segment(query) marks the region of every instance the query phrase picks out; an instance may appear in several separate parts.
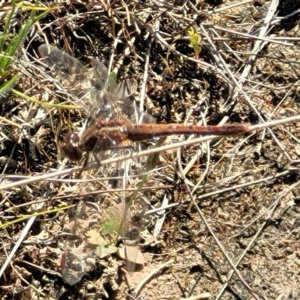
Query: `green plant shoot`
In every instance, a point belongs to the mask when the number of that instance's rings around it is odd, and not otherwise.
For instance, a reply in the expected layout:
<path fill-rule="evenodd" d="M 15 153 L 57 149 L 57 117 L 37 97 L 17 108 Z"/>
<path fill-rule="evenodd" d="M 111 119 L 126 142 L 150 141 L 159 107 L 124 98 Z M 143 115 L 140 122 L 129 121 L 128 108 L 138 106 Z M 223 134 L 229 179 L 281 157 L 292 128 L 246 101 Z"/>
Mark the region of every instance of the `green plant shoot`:
<path fill-rule="evenodd" d="M 194 49 L 195 57 L 198 58 L 201 50 L 201 45 L 200 47 L 201 41 L 201 36 L 196 32 L 195 31 L 193 27 L 191 27 L 191 28 L 188 32 L 189 37 L 190 41 L 190 42 L 189 46 L 193 48 Z"/>

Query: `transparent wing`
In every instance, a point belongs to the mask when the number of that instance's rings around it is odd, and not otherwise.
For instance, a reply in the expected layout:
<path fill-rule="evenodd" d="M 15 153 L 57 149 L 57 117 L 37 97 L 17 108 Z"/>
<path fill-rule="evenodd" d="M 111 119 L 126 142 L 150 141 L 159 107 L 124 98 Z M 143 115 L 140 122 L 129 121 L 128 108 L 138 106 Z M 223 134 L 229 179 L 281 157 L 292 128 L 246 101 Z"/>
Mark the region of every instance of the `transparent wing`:
<path fill-rule="evenodd" d="M 91 75 L 89 70 L 77 60 L 73 58 L 64 52 L 54 47 L 43 44 L 38 49 L 39 55 L 43 58 L 43 62 L 50 68 L 54 78 L 57 78 L 61 84 L 71 95 L 75 96 L 75 100 L 76 104 L 82 106 L 87 103 L 84 101 L 91 86 L 89 78 Z"/>
<path fill-rule="evenodd" d="M 132 79 L 125 79 L 118 84 L 113 92 L 116 99 L 120 100 L 121 99 L 127 98 L 131 96 L 136 92 L 137 88 L 137 84 L 136 80 Z"/>
<path fill-rule="evenodd" d="M 79 258 L 68 250 L 62 254 L 61 263 L 61 270 L 62 276 L 65 282 L 71 285 L 73 285 L 80 281 L 85 274 L 85 265 L 82 259 Z"/>
<path fill-rule="evenodd" d="M 93 68 L 87 68 L 76 59 L 55 47 L 44 44 L 38 48 L 39 55 L 43 58 L 43 62 L 50 68 L 54 78 L 58 78 L 62 86 L 66 89 L 68 93 L 74 96 L 74 102 L 86 110 L 90 115 L 91 111 L 94 114 L 101 112 L 101 114 L 110 117 L 112 114 L 112 103 L 113 99 L 112 95 L 107 92 L 106 87 L 107 75 L 108 71 L 104 64 L 94 59 L 91 60 Z"/>
<path fill-rule="evenodd" d="M 129 98 L 131 96 L 136 92 L 137 88 L 137 81 L 133 79 L 126 79 L 122 81 L 115 87 L 113 93 L 115 101 L 115 111 L 119 114 L 126 116 L 129 120 L 135 123 L 137 118 L 135 116 L 135 109 L 133 103 Z"/>
<path fill-rule="evenodd" d="M 115 102 L 118 113 L 121 113 L 134 123 L 135 123 L 140 116 L 140 112 L 136 112 L 135 108 L 132 101 L 128 98 L 133 95 L 137 90 L 138 85 L 136 80 L 132 79 L 125 79 L 115 86 L 114 93 L 114 97 L 116 100 Z M 146 123 L 156 123 L 156 119 L 152 116 L 146 112 L 143 112 L 143 117 L 142 121 Z"/>
<path fill-rule="evenodd" d="M 59 79 L 63 87 L 67 89 L 68 93 L 72 94 L 75 98 L 75 102 L 89 112 L 95 112 L 95 107 L 97 117 L 101 116 L 108 118 L 117 113 L 124 115 L 133 121 L 134 111 L 133 103 L 128 98 L 136 92 L 137 88 L 137 82 L 131 79 L 127 79 L 116 85 L 115 77 L 108 81 L 108 71 L 105 65 L 96 59 L 91 59 L 92 68 L 87 68 L 76 59 L 55 47 L 44 44 L 38 48 L 39 55 L 43 58 L 43 62 L 51 69 L 54 77 Z"/>
<path fill-rule="evenodd" d="M 94 108 L 99 108 L 95 115 L 98 117 L 110 118 L 114 114 L 113 110 L 114 104 L 113 106 L 114 99 L 113 95 L 109 91 L 107 87 L 108 71 L 105 65 L 92 57 L 91 61 L 92 69 L 90 69 L 90 74 L 89 79 L 91 84 L 90 97 L 91 102 Z"/>

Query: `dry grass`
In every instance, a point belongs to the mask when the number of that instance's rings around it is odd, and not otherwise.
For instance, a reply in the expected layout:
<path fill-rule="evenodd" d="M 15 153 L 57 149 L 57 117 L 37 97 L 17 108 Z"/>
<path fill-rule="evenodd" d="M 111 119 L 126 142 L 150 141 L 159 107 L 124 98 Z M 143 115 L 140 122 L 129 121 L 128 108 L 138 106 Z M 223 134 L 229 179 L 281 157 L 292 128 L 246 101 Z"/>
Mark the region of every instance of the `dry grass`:
<path fill-rule="evenodd" d="M 142 143 L 129 153 L 100 153 L 101 166 L 91 162 L 86 169 L 61 158 L 59 145 L 67 131 L 80 131 L 89 112 L 72 107 L 74 99 L 55 81 L 37 60 L 36 50 L 42 40 L 58 46 L 87 65 L 89 56 L 95 56 L 116 73 L 118 79 L 135 78 L 140 85 L 135 100 L 161 123 L 223 124 L 228 123 L 260 123 L 275 119 L 299 115 L 299 14 L 297 1 L 268 2 L 260 1 L 202 1 L 120 1 L 85 4 L 74 1 L 53 11 L 33 29 L 35 39 L 27 39 L 21 59 L 15 62 L 22 77 L 16 89 L 31 97 L 54 105 L 48 107 L 13 94 L 2 101 L 2 117 L 8 120 L 1 125 L 0 159 L 2 172 L 1 193 L 1 250 L 2 258 L 1 299 L 208 299 L 299 299 L 299 217 L 299 122 L 228 137 L 174 137 Z M 126 274 L 124 262 L 116 254 L 100 259 L 92 254 L 97 244 L 85 243 L 87 236 L 100 239 L 101 222 L 109 209 L 124 199 L 131 200 L 131 214 L 142 214 L 140 248 L 146 264 L 136 272 Z M 89 261 L 80 281 L 71 286 L 62 277 L 61 256 L 71 244 L 68 230 L 76 234 L 82 244 L 75 241 L 70 252 L 83 251 L 90 253 Z M 119 187 L 115 171 L 129 161 L 130 177 L 126 178 L 126 191 Z M 198 50 L 190 46 L 192 27 L 200 41 Z M 87 205 L 86 214 L 77 215 L 83 202 Z M 61 109 L 58 104 L 64 103 L 67 109 Z"/>

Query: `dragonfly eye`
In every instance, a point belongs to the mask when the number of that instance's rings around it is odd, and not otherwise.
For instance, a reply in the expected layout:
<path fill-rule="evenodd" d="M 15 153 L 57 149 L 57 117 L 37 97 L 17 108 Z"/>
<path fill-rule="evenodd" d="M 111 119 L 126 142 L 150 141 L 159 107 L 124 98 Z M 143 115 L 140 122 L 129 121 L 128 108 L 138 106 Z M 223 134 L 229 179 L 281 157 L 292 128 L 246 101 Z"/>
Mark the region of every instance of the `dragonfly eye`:
<path fill-rule="evenodd" d="M 82 157 L 82 153 L 80 139 L 79 135 L 74 133 L 69 133 L 65 136 L 64 141 L 60 146 L 60 150 L 63 156 L 67 157 L 70 160 L 75 161 L 79 161 Z"/>

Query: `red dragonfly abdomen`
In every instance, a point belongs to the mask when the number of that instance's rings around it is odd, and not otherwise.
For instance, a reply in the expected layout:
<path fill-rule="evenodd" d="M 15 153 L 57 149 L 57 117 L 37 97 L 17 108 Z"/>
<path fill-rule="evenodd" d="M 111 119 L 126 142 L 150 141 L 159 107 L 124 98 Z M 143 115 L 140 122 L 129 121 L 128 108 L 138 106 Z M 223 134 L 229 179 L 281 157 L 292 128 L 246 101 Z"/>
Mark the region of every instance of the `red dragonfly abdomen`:
<path fill-rule="evenodd" d="M 127 125 L 126 128 L 127 138 L 133 141 L 140 141 L 153 138 L 177 134 L 188 134 L 211 135 L 222 135 L 220 136 L 228 135 L 232 135 L 242 133 L 249 131 L 249 124 L 243 124 L 231 125 L 213 126 L 210 125 L 206 126 L 200 126 L 192 124 L 186 124 L 188 125 L 180 124 L 136 124 L 134 125 Z"/>

